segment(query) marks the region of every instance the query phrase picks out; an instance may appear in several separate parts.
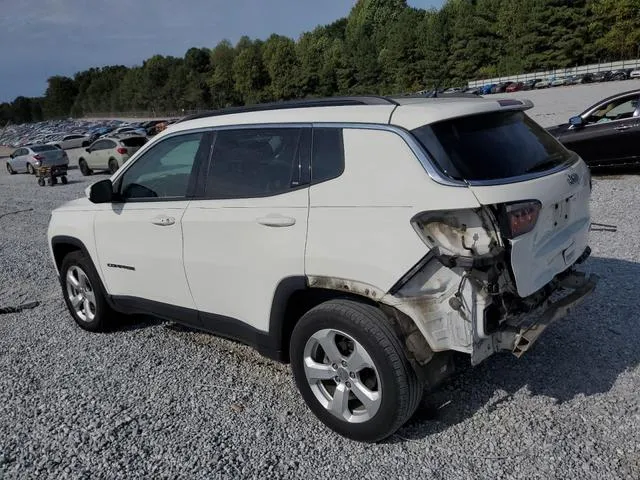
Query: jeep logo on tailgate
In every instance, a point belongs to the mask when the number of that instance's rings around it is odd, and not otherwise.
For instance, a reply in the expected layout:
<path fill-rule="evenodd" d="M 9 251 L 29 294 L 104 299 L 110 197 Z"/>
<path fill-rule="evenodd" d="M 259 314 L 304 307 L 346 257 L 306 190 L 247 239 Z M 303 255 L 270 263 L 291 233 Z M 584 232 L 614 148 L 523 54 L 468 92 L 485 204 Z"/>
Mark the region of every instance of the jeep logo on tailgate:
<path fill-rule="evenodd" d="M 574 185 L 578 183 L 580 179 L 579 175 L 575 173 L 573 173 L 567 175 L 567 181 L 570 185 Z"/>

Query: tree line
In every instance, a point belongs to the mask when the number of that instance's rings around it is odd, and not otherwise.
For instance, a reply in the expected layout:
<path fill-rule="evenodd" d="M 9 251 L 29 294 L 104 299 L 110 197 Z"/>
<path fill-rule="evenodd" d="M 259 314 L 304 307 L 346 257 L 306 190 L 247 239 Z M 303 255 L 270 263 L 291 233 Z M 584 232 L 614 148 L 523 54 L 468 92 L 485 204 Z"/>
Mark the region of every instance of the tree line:
<path fill-rule="evenodd" d="M 0 104 L 0 123 L 18 123 L 101 112 L 152 111 L 159 112 L 206 109 L 315 96 L 406 93 L 429 88 L 462 85 L 471 79 L 482 78 L 637 57 L 640 47 L 640 0 L 447 0 L 440 9 L 423 10 L 409 7 L 404 0 L 359 0 L 347 17 L 302 34 L 297 40 L 275 34 L 264 40 L 243 37 L 234 45 L 224 40 L 213 48 L 190 48 L 183 58 L 155 55 L 136 67 L 109 66 L 77 72 L 73 77 L 57 76 L 49 78 L 44 98 L 17 97 L 13 102 Z"/>

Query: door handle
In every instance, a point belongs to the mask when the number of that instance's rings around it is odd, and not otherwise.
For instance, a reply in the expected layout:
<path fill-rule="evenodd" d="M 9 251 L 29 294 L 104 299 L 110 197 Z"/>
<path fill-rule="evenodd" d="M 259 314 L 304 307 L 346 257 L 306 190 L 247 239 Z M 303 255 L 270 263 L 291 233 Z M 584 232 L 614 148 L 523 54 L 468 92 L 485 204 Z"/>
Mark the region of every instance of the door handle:
<path fill-rule="evenodd" d="M 630 126 L 626 125 L 621 125 L 623 126 L 619 126 L 615 127 L 615 130 L 618 131 L 625 131 L 631 128 Z"/>
<path fill-rule="evenodd" d="M 162 226 L 169 226 L 175 224 L 175 218 L 173 217 L 163 215 L 160 215 L 155 217 L 150 221 L 155 225 Z"/>
<path fill-rule="evenodd" d="M 285 216 L 277 214 L 278 215 L 268 215 L 264 217 L 258 218 L 256 221 L 260 224 L 265 226 L 274 227 L 284 227 L 293 226 L 296 222 L 295 218 Z"/>

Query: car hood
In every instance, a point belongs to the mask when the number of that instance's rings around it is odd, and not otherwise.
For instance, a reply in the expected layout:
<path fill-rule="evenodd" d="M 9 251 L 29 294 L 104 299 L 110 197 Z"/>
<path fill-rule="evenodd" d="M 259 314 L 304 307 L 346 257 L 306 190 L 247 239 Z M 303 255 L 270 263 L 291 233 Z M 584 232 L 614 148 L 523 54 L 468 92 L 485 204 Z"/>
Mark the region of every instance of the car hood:
<path fill-rule="evenodd" d="M 64 211 L 83 211 L 95 209 L 95 206 L 88 198 L 85 197 L 74 200 L 65 203 L 53 210 L 53 213 Z"/>

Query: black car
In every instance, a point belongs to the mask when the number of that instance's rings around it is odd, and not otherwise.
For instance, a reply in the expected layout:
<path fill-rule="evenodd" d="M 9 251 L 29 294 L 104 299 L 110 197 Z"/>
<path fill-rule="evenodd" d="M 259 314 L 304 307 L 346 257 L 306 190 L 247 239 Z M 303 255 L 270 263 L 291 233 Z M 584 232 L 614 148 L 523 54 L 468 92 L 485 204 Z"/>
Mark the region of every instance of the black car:
<path fill-rule="evenodd" d="M 599 82 L 608 81 L 610 77 L 611 73 L 611 71 L 599 71 L 601 72 L 594 73 L 592 79 L 593 82 Z"/>
<path fill-rule="evenodd" d="M 581 114 L 569 119 L 569 123 L 548 128 L 547 130 L 569 149 L 576 152 L 590 167 L 621 166 L 636 164 L 640 164 L 640 88 L 609 97 L 590 107 Z"/>

